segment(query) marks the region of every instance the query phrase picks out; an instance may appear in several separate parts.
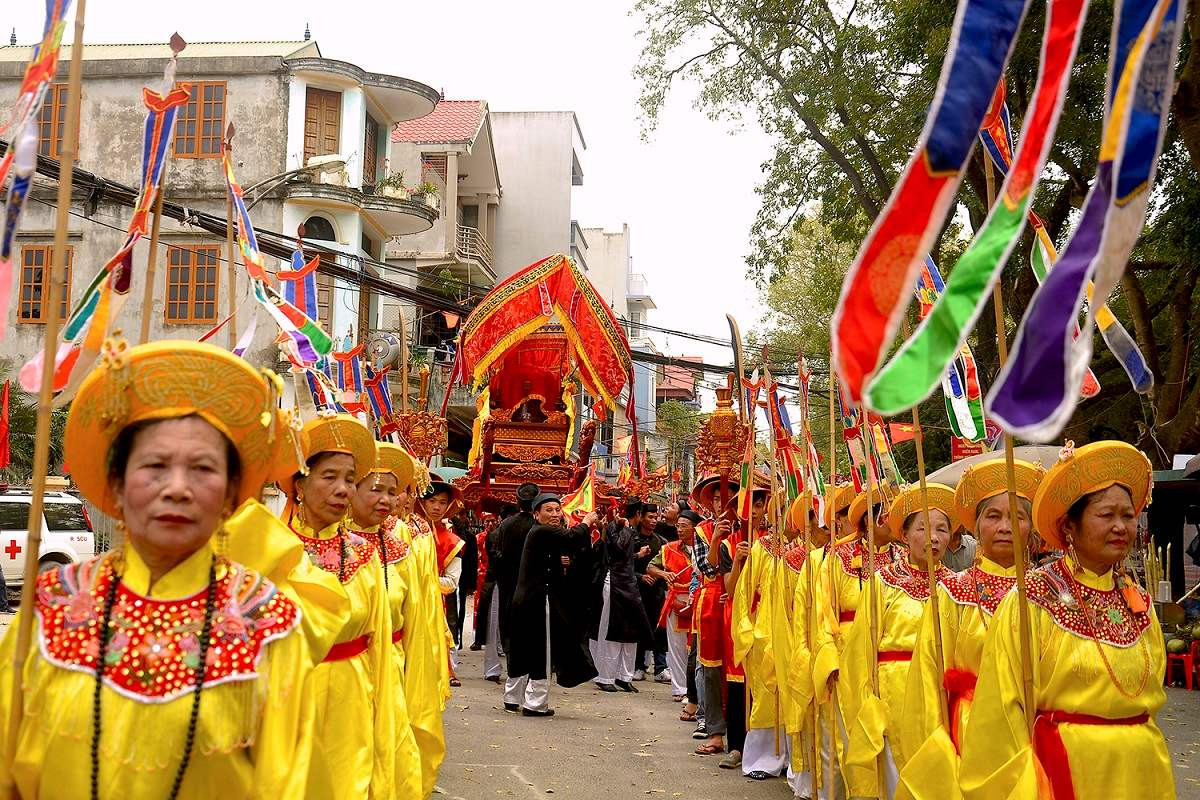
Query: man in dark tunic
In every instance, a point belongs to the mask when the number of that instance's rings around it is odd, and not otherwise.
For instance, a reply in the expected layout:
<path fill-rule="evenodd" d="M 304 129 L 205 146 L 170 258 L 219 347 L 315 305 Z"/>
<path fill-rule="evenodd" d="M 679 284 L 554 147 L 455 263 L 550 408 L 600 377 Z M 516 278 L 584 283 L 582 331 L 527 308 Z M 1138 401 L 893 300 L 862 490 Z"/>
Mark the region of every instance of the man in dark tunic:
<path fill-rule="evenodd" d="M 527 534 L 535 523 L 531 512 L 533 499 L 541 492 L 535 484 L 527 483 L 518 487 L 517 494 L 519 512 L 505 520 L 500 526 L 497 537 L 499 547 L 494 555 L 496 564 L 493 568 L 496 578 L 498 609 L 498 624 L 502 649 L 507 652 L 511 633 L 508 620 L 519 573 L 521 559 Z"/>
<path fill-rule="evenodd" d="M 533 717 L 550 717 L 555 713 L 548 705 L 549 678 L 552 671 L 559 686 L 572 687 L 597 676 L 585 641 L 583 621 L 575 615 L 580 606 L 573 597 L 586 592 L 586 585 L 568 579 L 569 559 L 591 535 L 591 529 L 598 519 L 594 512 L 587 514 L 582 523 L 569 529 L 564 529 L 560 497 L 544 492 L 532 502 L 535 524 L 526 537 L 510 619 L 510 648 L 507 652 L 509 677 L 505 691 L 505 710 Z"/>
<path fill-rule="evenodd" d="M 643 503 L 641 516 L 635 531 L 634 543 L 635 553 L 634 565 L 639 592 L 646 615 L 651 627 L 651 636 L 638 644 L 635 660 L 634 681 L 645 680 L 647 654 L 652 652 L 654 674 L 665 680 L 669 680 L 666 670 L 666 639 L 662 628 L 657 625 L 665 595 L 666 584 L 655 576 L 647 572 L 648 566 L 662 548 L 664 542 L 656 533 L 659 517 L 658 509 L 654 504 Z"/>
<path fill-rule="evenodd" d="M 635 543 L 636 529 L 642 518 L 642 504 L 635 500 L 626 506 L 626 524 L 614 523 L 609 526 L 598 544 L 602 588 L 599 613 L 593 616 L 590 647 L 598 675 L 595 682 L 602 691 L 638 692 L 633 685 L 637 644 L 649 638 L 651 629 L 641 598 L 634 569 L 634 560 L 638 553 Z"/>
<path fill-rule="evenodd" d="M 515 506 L 505 505 L 500 513 L 499 520 L 490 526 L 482 538 L 480 548 L 480 558 L 485 567 L 482 586 L 479 591 L 475 619 L 475 639 L 471 650 L 484 650 L 484 678 L 492 682 L 499 682 L 502 669 L 500 660 L 503 654 L 499 634 L 499 609 L 497 579 L 497 567 L 501 557 L 499 553 L 499 536 L 500 524 L 518 512 Z"/>

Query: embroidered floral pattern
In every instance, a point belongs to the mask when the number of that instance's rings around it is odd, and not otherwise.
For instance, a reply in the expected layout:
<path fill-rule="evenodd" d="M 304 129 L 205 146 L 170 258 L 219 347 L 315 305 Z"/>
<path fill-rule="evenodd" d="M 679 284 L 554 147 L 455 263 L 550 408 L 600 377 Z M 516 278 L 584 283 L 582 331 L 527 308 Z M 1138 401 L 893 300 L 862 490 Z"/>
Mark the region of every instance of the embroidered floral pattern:
<path fill-rule="evenodd" d="M 923 602 L 929 598 L 928 573 L 916 570 L 906 561 L 894 561 L 885 565 L 878 572 L 880 579 L 885 584 L 904 592 L 914 599 Z M 953 574 L 947 567 L 939 565 L 935 573 L 935 582 L 941 581 Z"/>
<path fill-rule="evenodd" d="M 199 665 L 200 638 L 208 587 L 190 597 L 176 600 L 161 600 L 140 596 L 119 584 L 110 619 L 110 639 L 104 655 L 105 681 L 112 689 L 141 702 L 166 702 L 193 690 Z M 257 678 L 257 663 L 266 644 L 290 633 L 299 625 L 300 612 L 270 581 L 238 564 L 219 571 L 215 596 L 216 605 L 205 674 L 205 686 Z M 96 667 L 105 598 L 114 577 L 109 556 L 61 567 L 43 574 L 38 579 L 36 610 L 40 621 L 39 644 L 45 660 L 61 668 L 92 672 Z"/>
<path fill-rule="evenodd" d="M 961 573 L 951 575 L 942 580 L 943 586 L 951 599 L 961 605 L 971 605 L 979 607 L 989 616 L 994 615 L 1001 600 L 1015 586 L 1016 580 L 1015 576 L 1005 576 L 992 574 L 972 565 L 971 568 Z"/>
<path fill-rule="evenodd" d="M 797 573 L 802 572 L 807 558 L 807 550 L 802 544 L 788 549 L 785 555 L 785 562 L 790 569 Z"/>
<path fill-rule="evenodd" d="M 383 564 L 395 564 L 407 557 L 409 550 L 409 544 L 396 536 L 390 531 L 384 531 L 381 528 L 383 545 L 383 551 L 379 553 Z M 379 536 L 375 534 L 362 534 L 378 552 L 380 544 Z"/>
<path fill-rule="evenodd" d="M 1135 645 L 1150 623 L 1149 613 L 1132 613 L 1119 589 L 1100 590 L 1082 584 L 1072 578 L 1063 560 L 1059 560 L 1030 573 L 1027 590 L 1029 600 L 1046 611 L 1057 626 L 1066 631 L 1086 639 L 1093 638 L 1100 642 L 1122 648 Z M 1146 606 L 1150 606 L 1150 596 L 1139 589 Z"/>
<path fill-rule="evenodd" d="M 349 583 L 359 569 L 368 564 L 377 549 L 361 535 L 352 531 L 344 531 L 337 535 L 326 539 L 309 537 L 294 531 L 296 536 L 300 539 L 311 562 L 316 566 L 339 577 L 343 584 Z"/>

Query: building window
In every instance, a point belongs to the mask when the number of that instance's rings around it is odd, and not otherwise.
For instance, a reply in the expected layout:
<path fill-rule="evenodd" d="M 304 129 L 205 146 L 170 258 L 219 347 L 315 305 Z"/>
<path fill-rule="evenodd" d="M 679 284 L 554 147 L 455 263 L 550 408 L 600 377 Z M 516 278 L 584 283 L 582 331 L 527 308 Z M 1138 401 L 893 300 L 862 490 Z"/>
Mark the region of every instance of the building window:
<path fill-rule="evenodd" d="M 54 247 L 48 245 L 32 245 L 22 247 L 21 254 L 18 318 L 19 322 L 44 323 L 49 321 L 45 311 L 50 292 L 50 275 Z M 66 250 L 64 282 L 66 289 L 60 308 L 60 321 L 66 317 L 69 305 L 73 256 L 73 248 L 68 246 Z"/>
<path fill-rule="evenodd" d="M 210 158 L 221 157 L 226 110 L 226 82 L 192 82 L 187 85 L 190 90 L 189 100 L 178 112 L 174 145 L 174 156 L 186 158 Z"/>
<path fill-rule="evenodd" d="M 447 158 L 447 154 L 443 153 L 422 153 L 422 162 L 423 171 L 422 180 L 430 179 L 431 174 L 438 176 L 443 184 L 447 184 L 447 175 L 448 169 Z"/>
<path fill-rule="evenodd" d="M 330 328 L 331 320 L 330 306 L 333 286 L 333 280 L 330 275 L 322 272 L 319 266 L 316 277 L 317 289 L 318 322 L 325 331 L 333 334 Z M 320 257 L 322 265 L 326 263 L 335 263 L 335 256 L 321 252 Z"/>
<path fill-rule="evenodd" d="M 45 100 L 39 114 L 39 154 L 57 159 L 61 159 L 61 151 L 65 143 L 65 128 L 67 113 L 67 104 L 68 88 L 67 84 L 52 84 L 47 92 Z"/>
<path fill-rule="evenodd" d="M 379 124 L 367 113 L 365 121 L 365 128 L 363 156 L 363 185 L 372 187 L 376 184 L 377 176 L 377 155 L 379 132 Z"/>
<path fill-rule="evenodd" d="M 167 254 L 167 292 L 165 308 L 166 322 L 183 324 L 216 322 L 217 316 L 217 278 L 220 247 L 211 245 L 169 246 Z"/>
<path fill-rule="evenodd" d="M 339 149 L 340 129 L 341 93 L 310 87 L 306 91 L 306 99 L 304 133 L 304 163 L 317 156 L 337 153 Z"/>

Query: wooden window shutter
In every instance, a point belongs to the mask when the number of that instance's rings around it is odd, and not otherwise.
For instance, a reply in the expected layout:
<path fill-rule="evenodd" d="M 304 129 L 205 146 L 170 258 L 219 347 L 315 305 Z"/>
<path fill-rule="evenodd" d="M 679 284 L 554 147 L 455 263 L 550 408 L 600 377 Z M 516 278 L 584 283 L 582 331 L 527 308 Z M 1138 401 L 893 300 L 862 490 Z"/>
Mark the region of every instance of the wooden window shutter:
<path fill-rule="evenodd" d="M 337 153 L 339 148 L 340 132 L 341 93 L 309 87 L 306 94 L 304 137 L 304 162 L 315 156 Z"/>

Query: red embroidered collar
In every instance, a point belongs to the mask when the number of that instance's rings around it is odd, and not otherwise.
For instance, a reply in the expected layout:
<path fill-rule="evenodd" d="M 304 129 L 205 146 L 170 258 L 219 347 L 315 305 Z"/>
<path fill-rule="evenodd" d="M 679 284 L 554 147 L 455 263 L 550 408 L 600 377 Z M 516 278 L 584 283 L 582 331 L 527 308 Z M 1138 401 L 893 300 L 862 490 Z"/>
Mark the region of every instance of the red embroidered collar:
<path fill-rule="evenodd" d="M 866 576 L 866 567 L 867 549 L 859 539 L 836 546 L 834 550 L 837 555 L 843 570 L 846 574 L 862 579 Z M 880 569 L 886 564 L 896 561 L 895 548 L 889 545 L 882 552 L 876 552 L 876 568 Z"/>
<path fill-rule="evenodd" d="M 110 618 L 110 638 L 105 654 L 104 684 L 124 696 L 142 703 L 167 703 L 193 691 L 199 662 L 200 642 L 208 588 L 181 600 L 162 600 L 144 597 L 119 584 Z M 267 579 L 238 563 L 218 568 L 214 613 L 204 681 L 205 688 L 229 682 L 255 680 L 259 661 L 266 645 L 298 628 L 300 610 Z M 113 579 L 112 556 L 104 556 L 50 570 L 37 578 L 36 610 L 39 620 L 39 647 L 44 660 L 60 668 L 88 673 L 95 673 L 105 600 Z"/>
<path fill-rule="evenodd" d="M 1150 624 L 1149 614 L 1132 612 L 1118 588 L 1106 590 L 1095 589 L 1076 581 L 1070 574 L 1068 565 L 1060 559 L 1030 573 L 1027 590 L 1029 600 L 1046 611 L 1057 626 L 1074 635 L 1122 648 L 1134 645 Z M 1147 607 L 1150 608 L 1150 595 L 1138 588 Z"/>
<path fill-rule="evenodd" d="M 881 568 L 878 573 L 881 581 L 887 585 L 902 591 L 914 599 L 923 602 L 929 598 L 928 574 L 917 570 L 905 559 L 890 562 Z M 953 574 L 948 568 L 939 565 L 935 573 L 935 581 L 940 581 Z"/>
<path fill-rule="evenodd" d="M 801 545 L 791 547 L 785 554 L 785 564 L 795 572 L 800 573 L 803 569 L 806 562 L 808 553 L 807 548 Z"/>
<path fill-rule="evenodd" d="M 994 615 L 1001 600 L 1015 586 L 1016 580 L 1015 576 L 997 575 L 983 570 L 974 565 L 964 572 L 950 575 L 941 581 L 951 600 L 958 604 L 978 607 L 989 616 Z"/>
<path fill-rule="evenodd" d="M 356 532 L 370 543 L 380 555 L 383 564 L 395 564 L 407 557 L 409 550 L 408 543 L 396 537 L 392 531 L 380 529 L 378 533 Z M 383 551 L 379 550 L 382 541 Z"/>
<path fill-rule="evenodd" d="M 360 568 L 366 565 L 376 553 L 376 548 L 361 535 L 355 532 L 339 529 L 338 535 L 325 539 L 306 536 L 292 529 L 293 533 L 300 539 L 311 562 L 316 566 L 338 577 L 343 584 L 348 584 Z"/>

